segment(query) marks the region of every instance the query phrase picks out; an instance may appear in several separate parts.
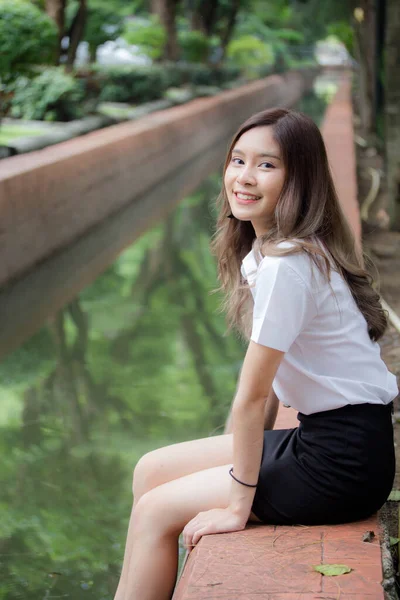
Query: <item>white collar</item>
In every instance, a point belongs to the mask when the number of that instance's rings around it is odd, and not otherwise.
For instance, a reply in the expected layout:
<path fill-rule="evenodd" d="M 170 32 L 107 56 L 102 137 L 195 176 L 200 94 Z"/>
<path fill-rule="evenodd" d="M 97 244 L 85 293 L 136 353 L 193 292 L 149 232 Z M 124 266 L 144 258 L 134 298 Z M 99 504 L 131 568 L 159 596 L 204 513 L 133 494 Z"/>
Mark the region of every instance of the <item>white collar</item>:
<path fill-rule="evenodd" d="M 255 256 L 253 248 L 244 258 L 242 261 L 241 272 L 243 276 L 247 281 L 250 286 L 254 283 L 256 278 L 258 267 Z"/>

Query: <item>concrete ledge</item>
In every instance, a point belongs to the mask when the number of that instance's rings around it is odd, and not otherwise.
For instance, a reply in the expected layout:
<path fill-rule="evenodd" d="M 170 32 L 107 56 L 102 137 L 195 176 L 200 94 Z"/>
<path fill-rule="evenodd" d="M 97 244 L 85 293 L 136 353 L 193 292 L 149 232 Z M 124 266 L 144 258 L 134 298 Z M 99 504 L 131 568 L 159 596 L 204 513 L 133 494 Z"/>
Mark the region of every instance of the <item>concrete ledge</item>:
<path fill-rule="evenodd" d="M 274 526 L 251 524 L 243 531 L 233 533 L 205 536 L 190 554 L 176 587 L 172 600 L 214 600 L 226 598 L 230 600 L 258 600 L 262 598 L 272 600 L 384 600 L 383 575 L 380 542 L 382 531 L 376 514 L 368 519 L 351 524 L 316 526 Z M 335 577 L 325 577 L 316 572 L 313 567 L 321 564 L 344 564 L 352 569 L 351 573 Z M 280 406 L 275 429 L 296 427 L 298 423 L 295 410 Z M 372 530 L 375 535 L 370 542 L 363 541 L 364 534 Z"/>
<path fill-rule="evenodd" d="M 344 600 L 383 600 L 381 557 L 378 531 L 375 517 L 349 525 L 304 527 L 300 526 L 263 526 L 251 525 L 243 531 L 229 534 L 205 536 L 192 552 L 173 596 L 173 600 L 208 600 L 222 598 L 233 600 L 258 600 L 262 598 L 270 600 L 333 600 L 337 598 Z M 324 577 L 312 568 L 322 563 L 331 564 L 344 564 L 354 570 L 345 575 L 334 577 Z M 363 533 L 374 530 L 376 537 L 369 543 L 362 541 Z"/>
<path fill-rule="evenodd" d="M 185 168 L 177 170 L 139 198 L 97 225 L 75 242 L 43 261 L 32 270 L 0 291 L 0 359 L 17 348 L 34 333 L 52 316 L 74 298 L 83 289 L 95 280 L 116 257 L 140 235 L 165 217 L 182 198 L 192 193 L 210 172 L 214 172 L 224 153 L 229 140 L 222 140 L 211 149 L 185 164 Z"/>
<path fill-rule="evenodd" d="M 382 535 L 376 514 L 369 519 L 355 523 L 333 526 L 284 526 L 250 525 L 242 532 L 205 536 L 190 554 L 174 593 L 173 600 L 205 600 L 228 598 L 232 600 L 257 600 L 264 598 L 270 600 L 332 600 L 338 598 L 342 600 L 384 600 L 381 552 L 379 541 Z M 342 208 L 355 232 L 357 243 L 361 246 L 360 223 L 357 200 L 356 167 L 353 142 L 352 109 L 349 76 L 343 80 L 333 102 L 328 109 L 321 127 Z M 344 564 L 352 569 L 351 573 L 334 577 L 325 577 L 314 571 L 313 566 L 321 564 Z M 281 406 L 276 424 L 277 429 L 294 427 L 298 424 L 295 411 Z M 363 542 L 363 533 L 373 531 L 375 535 L 371 542 Z"/>
<path fill-rule="evenodd" d="M 276 104 L 291 105 L 298 100 L 312 81 L 316 70 L 300 72 L 290 72 L 282 76 L 275 75 L 223 93 L 215 97 L 197 99 L 187 104 L 154 113 L 136 121 L 115 125 L 29 154 L 11 157 L 0 161 L 0 251 L 3 259 L 0 265 L 0 286 L 16 278 L 36 264 L 77 239 L 95 225 L 138 198 L 171 173 L 233 133 L 241 122 L 253 113 Z"/>
<path fill-rule="evenodd" d="M 118 122 L 111 117 L 104 115 L 95 115 L 71 121 L 64 124 L 59 124 L 52 127 L 47 127 L 48 132 L 38 136 L 29 136 L 17 138 L 9 143 L 7 147 L 12 155 L 20 154 L 39 150 L 48 146 L 63 142 L 70 139 Z M 39 126 L 44 129 L 42 125 Z"/>

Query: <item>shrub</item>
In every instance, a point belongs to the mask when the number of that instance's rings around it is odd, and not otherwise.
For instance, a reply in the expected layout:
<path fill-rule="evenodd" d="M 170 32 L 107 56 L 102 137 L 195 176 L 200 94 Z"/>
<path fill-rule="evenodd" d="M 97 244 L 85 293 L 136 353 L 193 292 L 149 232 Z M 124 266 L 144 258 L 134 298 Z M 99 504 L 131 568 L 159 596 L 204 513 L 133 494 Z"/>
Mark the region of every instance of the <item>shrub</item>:
<path fill-rule="evenodd" d="M 25 77 L 18 78 L 13 87 L 14 94 L 11 103 L 11 116 L 18 118 L 38 120 L 65 121 L 81 117 L 85 113 L 82 104 L 84 93 L 79 81 L 75 80 L 73 76 L 65 73 L 63 67 L 53 67 L 45 70 L 38 76 L 31 80 Z"/>
<path fill-rule="evenodd" d="M 178 62 L 163 62 L 162 66 L 163 72 L 167 82 L 168 82 L 167 87 L 178 87 L 184 84 L 189 82 L 190 79 L 188 73 L 190 65 Z"/>
<path fill-rule="evenodd" d="M 230 42 L 227 49 L 227 56 L 233 63 L 240 67 L 245 74 L 250 77 L 254 77 L 258 75 L 258 69 L 273 64 L 274 58 L 274 54 L 271 46 L 252 35 L 245 35 Z"/>
<path fill-rule="evenodd" d="M 206 85 L 218 85 L 220 77 L 220 69 L 199 63 L 192 63 L 178 62 L 173 65 L 172 69 L 181 76 L 181 84 Z"/>
<path fill-rule="evenodd" d="M 209 66 L 199 63 L 191 63 L 193 64 L 182 65 L 180 69 L 187 82 L 196 85 L 207 85 L 212 84 L 212 70 Z"/>
<path fill-rule="evenodd" d="M 178 42 L 182 52 L 182 56 L 183 60 L 193 63 L 201 63 L 207 61 L 210 50 L 210 44 L 209 40 L 202 32 L 194 30 L 195 31 L 185 30 L 178 33 Z"/>
<path fill-rule="evenodd" d="M 159 60 L 162 56 L 167 39 L 165 30 L 156 16 L 152 16 L 150 20 L 138 18 L 133 21 L 129 21 L 124 32 L 122 37 L 130 44 L 138 46 L 148 57 L 154 60 Z"/>
<path fill-rule="evenodd" d="M 229 82 L 239 78 L 241 69 L 236 65 L 224 65 L 213 70 L 213 77 L 210 81 L 210 85 L 222 85 Z"/>
<path fill-rule="evenodd" d="M 53 63 L 58 42 L 56 25 L 49 17 L 30 2 L 25 0 L 0 0 L 0 77 L 5 81 L 16 78 L 19 74 L 28 72 L 33 64 Z"/>
<path fill-rule="evenodd" d="M 162 98 L 164 93 L 168 89 L 190 84 L 197 85 L 220 86 L 238 77 L 241 71 L 236 66 L 220 67 L 212 67 L 196 63 L 180 63 L 172 63 L 154 64 L 150 66 L 97 67 L 93 69 L 88 88 L 92 96 L 99 95 L 99 101 L 142 103 Z"/>
<path fill-rule="evenodd" d="M 161 66 L 157 65 L 153 65 L 149 67 L 135 66 L 136 67 L 128 66 L 108 68 L 98 68 L 94 77 L 100 91 L 100 101 L 128 102 L 133 103 L 142 103 L 161 98 L 164 92 L 171 84 L 171 79 Z"/>

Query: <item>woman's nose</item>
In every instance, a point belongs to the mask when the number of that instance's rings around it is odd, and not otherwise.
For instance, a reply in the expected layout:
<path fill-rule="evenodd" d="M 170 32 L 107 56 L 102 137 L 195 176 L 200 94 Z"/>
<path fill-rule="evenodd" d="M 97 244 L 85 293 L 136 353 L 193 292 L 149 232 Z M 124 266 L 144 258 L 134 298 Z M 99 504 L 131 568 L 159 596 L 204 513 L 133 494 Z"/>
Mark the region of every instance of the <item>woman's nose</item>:
<path fill-rule="evenodd" d="M 255 185 L 256 181 L 253 173 L 250 167 L 244 167 L 244 168 L 240 170 L 240 172 L 237 177 L 237 182 L 242 185 L 248 184 L 251 185 Z"/>

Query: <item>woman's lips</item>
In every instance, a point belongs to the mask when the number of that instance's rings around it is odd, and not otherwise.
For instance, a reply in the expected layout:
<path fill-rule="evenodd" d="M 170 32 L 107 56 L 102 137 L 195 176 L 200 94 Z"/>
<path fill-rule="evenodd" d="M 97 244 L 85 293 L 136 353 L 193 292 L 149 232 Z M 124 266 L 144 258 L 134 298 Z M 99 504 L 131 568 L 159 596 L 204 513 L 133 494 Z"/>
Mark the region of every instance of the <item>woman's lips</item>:
<path fill-rule="evenodd" d="M 239 198 L 236 192 L 234 192 L 234 197 L 235 195 L 236 201 L 240 204 L 251 204 L 259 201 L 260 197 L 254 197 L 254 199 L 249 199 Z"/>

